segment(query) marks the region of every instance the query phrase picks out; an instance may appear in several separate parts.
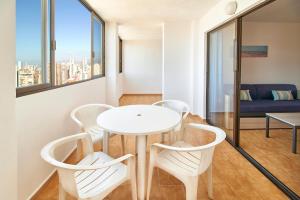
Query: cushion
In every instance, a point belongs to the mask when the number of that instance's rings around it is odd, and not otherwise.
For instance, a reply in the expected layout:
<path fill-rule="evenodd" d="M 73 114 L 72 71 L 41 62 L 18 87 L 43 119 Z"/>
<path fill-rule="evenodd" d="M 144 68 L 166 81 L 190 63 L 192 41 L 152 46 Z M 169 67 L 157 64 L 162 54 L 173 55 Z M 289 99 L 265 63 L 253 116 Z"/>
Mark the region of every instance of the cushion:
<path fill-rule="evenodd" d="M 300 100 L 300 90 L 298 90 L 297 93 L 297 99 Z"/>
<path fill-rule="evenodd" d="M 294 97 L 294 99 L 296 99 L 297 93 L 297 89 L 295 85 L 289 84 L 255 84 L 257 94 L 257 98 L 254 99 L 266 99 L 273 100 L 272 90 L 292 91 L 292 93 Z M 250 93 L 251 95 L 251 90 Z"/>
<path fill-rule="evenodd" d="M 253 100 L 257 99 L 257 93 L 255 85 L 251 84 L 241 84 L 241 90 L 249 90 L 250 95 L 252 99 Z"/>
<path fill-rule="evenodd" d="M 249 90 L 241 90 L 240 93 L 240 100 L 243 101 L 252 101 L 252 100 Z"/>
<path fill-rule="evenodd" d="M 287 91 L 283 90 L 272 90 L 273 97 L 274 101 L 283 100 L 294 100 L 294 98 L 290 90 Z"/>

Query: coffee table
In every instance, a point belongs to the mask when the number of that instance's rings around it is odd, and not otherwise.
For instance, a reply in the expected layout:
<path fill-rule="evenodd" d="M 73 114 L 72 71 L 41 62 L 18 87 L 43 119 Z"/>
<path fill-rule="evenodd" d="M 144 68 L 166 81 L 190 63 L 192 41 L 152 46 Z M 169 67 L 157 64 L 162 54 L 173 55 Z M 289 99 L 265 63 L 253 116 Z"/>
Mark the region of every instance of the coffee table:
<path fill-rule="evenodd" d="M 300 113 L 266 113 L 266 137 L 269 138 L 270 120 L 270 118 L 274 119 L 286 124 L 292 128 L 293 129 L 292 134 L 292 151 L 293 153 L 297 153 L 297 129 L 299 129 L 300 127 Z"/>

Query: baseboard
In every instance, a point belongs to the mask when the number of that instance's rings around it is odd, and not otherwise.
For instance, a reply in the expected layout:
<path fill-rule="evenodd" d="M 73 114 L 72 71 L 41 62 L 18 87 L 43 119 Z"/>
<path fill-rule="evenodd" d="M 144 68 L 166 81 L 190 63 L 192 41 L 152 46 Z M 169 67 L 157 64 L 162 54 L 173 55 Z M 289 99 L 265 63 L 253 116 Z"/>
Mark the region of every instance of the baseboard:
<path fill-rule="evenodd" d="M 158 93 L 148 93 L 144 94 L 143 92 L 143 94 L 141 93 L 137 94 L 133 93 L 124 93 L 123 96 L 122 94 L 120 98 L 124 96 L 162 96 L 162 94 Z"/>
<path fill-rule="evenodd" d="M 38 193 L 39 195 L 39 193 L 41 189 L 54 175 L 57 170 L 55 169 L 53 169 L 53 170 L 49 175 L 38 187 L 26 200 L 30 200 L 36 196 Z M 73 153 L 74 153 L 77 147 L 75 145 L 68 154 L 64 157 L 62 161 L 65 162 L 72 154 Z"/>

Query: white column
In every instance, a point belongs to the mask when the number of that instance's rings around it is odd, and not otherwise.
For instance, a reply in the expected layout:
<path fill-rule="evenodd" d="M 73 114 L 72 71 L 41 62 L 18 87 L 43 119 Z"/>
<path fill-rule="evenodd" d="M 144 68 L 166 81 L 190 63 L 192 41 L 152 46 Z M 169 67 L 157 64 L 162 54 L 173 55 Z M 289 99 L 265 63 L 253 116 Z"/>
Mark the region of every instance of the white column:
<path fill-rule="evenodd" d="M 119 104 L 119 85 L 118 87 L 119 81 L 119 48 L 118 31 L 118 27 L 117 23 L 113 22 L 106 22 L 105 27 L 106 34 L 105 35 L 105 65 L 106 87 L 106 103 L 114 106 L 118 106 Z"/>
<path fill-rule="evenodd" d="M 1 165 L 0 176 L 2 180 L 0 183 L 0 195 L 1 199 L 5 199 L 14 200 L 18 199 L 17 194 L 18 194 L 17 185 L 17 146 L 18 140 L 15 129 L 15 73 L 15 62 L 15 24 L 16 26 L 15 17 L 16 17 L 15 10 L 15 0 L 0 0 L 0 28 L 1 26 L 0 35 L 0 67 L 1 71 L 0 76 L 0 95 L 1 93 L 0 102 L 0 131 L 1 129 L 0 138 L 0 161 Z"/>

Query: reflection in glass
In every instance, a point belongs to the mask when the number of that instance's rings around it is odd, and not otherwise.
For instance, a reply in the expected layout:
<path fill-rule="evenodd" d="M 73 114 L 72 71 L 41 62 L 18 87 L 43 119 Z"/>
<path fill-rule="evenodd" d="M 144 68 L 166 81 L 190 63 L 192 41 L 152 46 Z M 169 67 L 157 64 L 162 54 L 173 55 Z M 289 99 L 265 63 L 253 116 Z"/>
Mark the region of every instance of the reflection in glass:
<path fill-rule="evenodd" d="M 234 85 L 234 81 L 235 47 L 235 34 L 236 28 L 235 23 L 231 23 L 225 27 L 213 32 L 209 36 L 209 72 L 208 105 L 208 115 L 207 117 L 210 122 L 211 123 L 226 130 L 227 136 L 231 141 L 233 138 L 233 105 Z"/>

